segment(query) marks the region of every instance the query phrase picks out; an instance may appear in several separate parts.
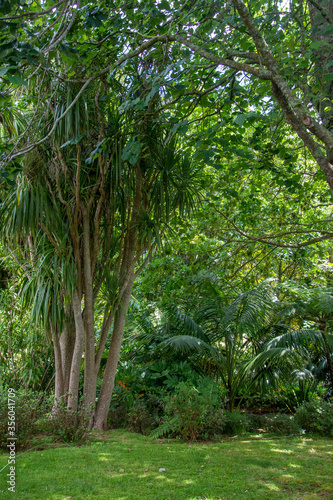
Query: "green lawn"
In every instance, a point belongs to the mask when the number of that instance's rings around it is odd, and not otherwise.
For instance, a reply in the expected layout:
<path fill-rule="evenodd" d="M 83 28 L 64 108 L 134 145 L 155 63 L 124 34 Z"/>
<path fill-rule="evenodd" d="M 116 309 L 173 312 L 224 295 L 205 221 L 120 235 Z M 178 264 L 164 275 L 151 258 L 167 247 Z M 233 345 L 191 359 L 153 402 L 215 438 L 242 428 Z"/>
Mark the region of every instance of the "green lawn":
<path fill-rule="evenodd" d="M 176 500 L 259 499 L 263 498 L 282 499 L 333 499 L 333 440 L 314 438 L 288 438 L 273 440 L 226 439 L 218 443 L 201 443 L 189 444 L 172 441 L 153 441 L 144 436 L 121 431 L 111 431 L 103 434 L 93 434 L 90 444 L 79 447 L 67 446 L 24 453 L 16 462 L 17 478 L 16 494 L 7 491 L 6 479 L 8 468 L 0 473 L 0 495 L 2 499 L 42 500 L 89 499 L 97 498 L 101 500 Z M 7 454 L 0 454 L 0 470 L 7 462 Z M 159 468 L 166 468 L 165 472 L 159 472 Z"/>

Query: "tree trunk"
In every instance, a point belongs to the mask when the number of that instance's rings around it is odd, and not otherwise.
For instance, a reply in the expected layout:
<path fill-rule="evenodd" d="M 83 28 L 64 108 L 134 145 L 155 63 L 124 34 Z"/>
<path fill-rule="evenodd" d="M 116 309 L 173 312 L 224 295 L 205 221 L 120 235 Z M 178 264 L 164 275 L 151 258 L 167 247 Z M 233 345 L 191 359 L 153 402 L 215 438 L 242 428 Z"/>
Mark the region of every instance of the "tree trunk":
<path fill-rule="evenodd" d="M 86 409 L 96 402 L 96 384 L 97 376 L 95 372 L 95 341 L 94 318 L 94 298 L 93 287 L 92 264 L 92 254 L 90 246 L 90 232 L 91 230 L 89 216 L 89 212 L 86 207 L 82 207 L 83 221 L 83 277 L 84 299 L 84 304 L 85 304 L 83 316 L 85 343 L 84 387 L 84 395 Z"/>
<path fill-rule="evenodd" d="M 95 415 L 95 420 L 90 427 L 100 430 L 107 430 L 107 420 L 115 379 L 117 366 L 119 358 L 122 343 L 127 311 L 129 306 L 130 299 L 134 281 L 134 277 L 132 277 L 129 282 L 123 295 L 122 303 L 118 308 L 111 341 L 106 367 L 100 393 L 97 404 Z"/>
<path fill-rule="evenodd" d="M 72 301 L 72 305 L 73 309 L 75 325 L 75 342 L 71 368 L 69 382 L 69 387 L 68 408 L 70 408 L 74 411 L 76 411 L 78 406 L 78 396 L 80 373 L 81 364 L 84 345 L 84 327 L 82 318 L 81 307 L 81 302 L 78 295 L 77 291 L 75 291 Z"/>
<path fill-rule="evenodd" d="M 49 323 L 51 336 L 52 337 L 54 353 L 55 363 L 55 406 L 59 400 L 64 394 L 64 376 L 63 371 L 62 356 L 59 338 L 57 332 L 54 331 L 52 324 L 50 319 Z"/>
<path fill-rule="evenodd" d="M 75 328 L 74 321 L 73 317 L 69 317 L 65 325 L 62 333 L 60 337 L 60 344 L 62 364 L 63 378 L 63 389 L 64 395 L 69 393 L 69 381 L 75 343 Z"/>
<path fill-rule="evenodd" d="M 331 132 L 333 131 L 333 110 L 332 106 L 333 96 L 333 81 L 326 80 L 326 83 L 322 84 L 328 73 L 328 63 L 332 60 L 333 40 L 333 34 L 328 30 L 333 20 L 333 2 L 325 0 L 317 0 L 314 2 L 310 0 L 308 4 L 312 29 L 313 31 L 311 35 L 313 42 L 323 42 L 319 49 L 312 49 L 315 56 L 315 65 L 317 81 L 322 89 L 314 100 L 315 105 L 322 120 L 323 125 Z M 331 163 L 333 163 L 333 156 L 330 159 L 330 153 L 333 155 L 333 151 L 327 152 Z"/>

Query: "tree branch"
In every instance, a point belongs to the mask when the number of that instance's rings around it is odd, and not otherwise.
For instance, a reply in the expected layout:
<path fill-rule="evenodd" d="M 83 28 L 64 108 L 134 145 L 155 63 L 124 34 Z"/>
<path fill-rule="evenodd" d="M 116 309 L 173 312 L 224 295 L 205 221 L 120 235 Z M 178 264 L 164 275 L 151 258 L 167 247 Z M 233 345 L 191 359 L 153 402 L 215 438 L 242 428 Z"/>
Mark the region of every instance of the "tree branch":
<path fill-rule="evenodd" d="M 20 15 L 5 17 L 0 17 L 0 21 L 4 21 L 11 20 L 20 19 L 26 17 L 36 17 L 46 15 L 59 6 L 64 3 L 67 3 L 68 0 L 60 0 L 59 2 L 55 4 L 51 7 L 49 9 L 38 12 L 34 12 L 24 13 Z"/>

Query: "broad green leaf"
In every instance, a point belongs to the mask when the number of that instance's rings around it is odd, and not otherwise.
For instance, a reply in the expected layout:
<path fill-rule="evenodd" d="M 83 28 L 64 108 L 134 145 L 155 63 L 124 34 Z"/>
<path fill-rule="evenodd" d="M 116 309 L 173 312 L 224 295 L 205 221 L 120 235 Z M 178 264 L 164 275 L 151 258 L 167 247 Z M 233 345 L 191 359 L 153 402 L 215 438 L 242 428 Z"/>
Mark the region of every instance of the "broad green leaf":
<path fill-rule="evenodd" d="M 6 75 L 9 80 L 12 84 L 19 85 L 25 85 L 25 87 L 28 83 L 27 81 L 20 77 L 21 76 L 6 74 L 8 75 Z"/>
<path fill-rule="evenodd" d="M 69 145 L 75 145 L 79 143 L 85 135 L 86 134 L 81 134 L 69 140 L 63 144 L 62 143 L 61 148 L 63 148 Z"/>
<path fill-rule="evenodd" d="M 9 71 L 7 70 L 13 69 L 17 69 L 17 66 L 9 66 L 2 68 L 0 71 L 0 77 L 1 77 L 7 73 Z"/>
<path fill-rule="evenodd" d="M 246 115 L 245 114 L 241 114 L 239 115 L 234 119 L 234 123 L 235 123 L 241 127 L 242 127 L 246 119 Z"/>
<path fill-rule="evenodd" d="M 320 40 L 318 41 L 312 42 L 309 47 L 312 49 L 317 50 L 322 47 L 328 44 L 328 42 L 324 40 Z"/>

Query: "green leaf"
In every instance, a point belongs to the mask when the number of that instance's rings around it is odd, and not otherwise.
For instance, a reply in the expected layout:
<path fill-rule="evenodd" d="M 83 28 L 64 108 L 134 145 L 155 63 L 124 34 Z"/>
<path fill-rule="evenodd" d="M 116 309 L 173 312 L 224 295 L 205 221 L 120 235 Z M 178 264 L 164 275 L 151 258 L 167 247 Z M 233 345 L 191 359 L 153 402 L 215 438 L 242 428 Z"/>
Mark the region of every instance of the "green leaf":
<path fill-rule="evenodd" d="M 124 161 L 128 161 L 131 165 L 134 165 L 138 160 L 141 149 L 141 143 L 137 141 L 134 140 L 127 143 L 124 148 L 123 151 L 121 159 Z"/>
<path fill-rule="evenodd" d="M 69 145 L 75 145 L 80 142 L 85 135 L 86 134 L 81 134 L 73 138 L 61 145 L 61 148 L 63 148 Z"/>
<path fill-rule="evenodd" d="M 0 77 L 1 77 L 7 73 L 9 69 L 17 69 L 17 66 L 9 66 L 2 68 L 0 71 Z"/>
<path fill-rule="evenodd" d="M 6 74 L 8 75 L 6 75 L 11 83 L 17 85 L 25 85 L 25 87 L 28 83 L 28 82 L 20 77 L 21 76 Z"/>
<path fill-rule="evenodd" d="M 170 11 L 171 10 L 170 5 L 166 0 L 162 0 L 159 4 L 158 6 L 160 8 L 158 9 Z"/>
<path fill-rule="evenodd" d="M 325 35 L 329 35 L 333 33 L 333 24 L 329 24 L 326 28 L 324 33 Z"/>
<path fill-rule="evenodd" d="M 319 40 L 321 41 L 316 41 L 311 43 L 309 47 L 312 49 L 318 50 L 319 48 L 325 46 L 323 45 L 328 45 L 328 42 L 327 42 L 323 40 Z"/>
<path fill-rule="evenodd" d="M 185 90 L 183 89 L 187 88 L 187 86 L 179 83 L 175 85 L 174 84 L 174 88 L 177 90 Z"/>
<path fill-rule="evenodd" d="M 234 123 L 235 123 L 241 127 L 242 127 L 246 119 L 246 115 L 245 114 L 241 114 L 239 115 L 234 119 Z"/>
<path fill-rule="evenodd" d="M 159 90 L 159 85 L 155 86 L 154 86 L 147 96 L 145 100 L 145 101 L 146 106 L 155 95 Z"/>
<path fill-rule="evenodd" d="M 188 128 L 188 120 L 184 120 L 184 121 L 177 123 L 174 125 L 171 131 L 172 134 L 177 133 L 181 134 L 185 134 L 187 132 Z"/>
<path fill-rule="evenodd" d="M 16 39 L 2 45 L 0 45 L 0 52 L 8 50 L 17 46 L 17 41 Z"/>

